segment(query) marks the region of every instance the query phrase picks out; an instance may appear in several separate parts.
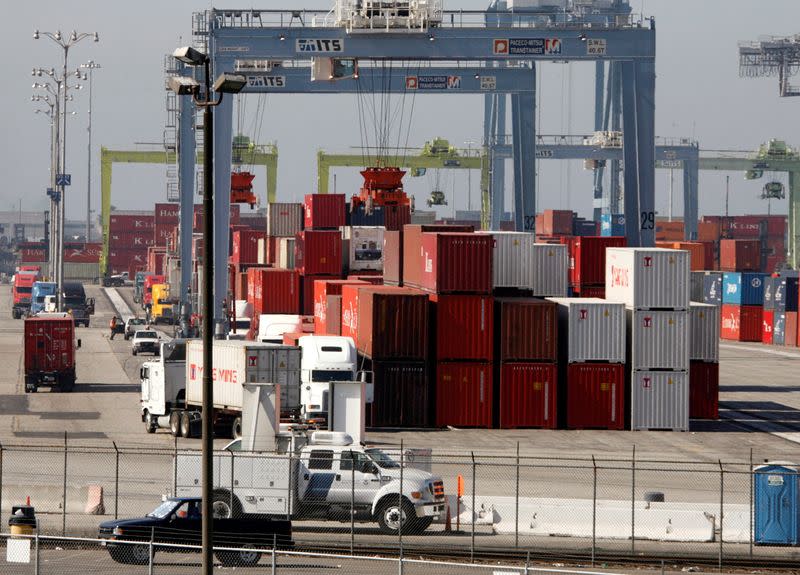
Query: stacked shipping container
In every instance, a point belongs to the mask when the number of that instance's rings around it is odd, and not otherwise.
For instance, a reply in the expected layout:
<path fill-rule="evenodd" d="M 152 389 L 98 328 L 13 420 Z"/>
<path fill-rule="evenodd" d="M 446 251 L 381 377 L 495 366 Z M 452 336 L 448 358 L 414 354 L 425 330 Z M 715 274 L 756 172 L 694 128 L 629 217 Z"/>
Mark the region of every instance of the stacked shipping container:
<path fill-rule="evenodd" d="M 719 346 L 720 324 L 720 308 L 714 305 L 695 302 L 691 302 L 690 313 L 690 344 L 689 348 L 690 370 L 690 405 L 689 410 L 691 418 L 704 419 L 719 419 Z"/>
<path fill-rule="evenodd" d="M 757 342 L 762 340 L 762 316 L 764 297 L 764 274 L 749 272 L 724 272 L 722 282 L 723 287 L 721 317 L 722 324 L 721 335 L 722 339 L 738 341 Z"/>

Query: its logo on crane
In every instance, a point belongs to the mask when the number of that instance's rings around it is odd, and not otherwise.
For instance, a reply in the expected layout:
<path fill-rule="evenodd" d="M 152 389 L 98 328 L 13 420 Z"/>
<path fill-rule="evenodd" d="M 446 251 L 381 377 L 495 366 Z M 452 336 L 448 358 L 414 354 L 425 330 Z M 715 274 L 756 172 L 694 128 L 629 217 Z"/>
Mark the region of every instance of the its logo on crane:
<path fill-rule="evenodd" d="M 334 52 L 338 53 L 344 51 L 344 41 L 340 39 L 301 38 L 296 40 L 296 51 L 303 53 L 327 53 Z"/>

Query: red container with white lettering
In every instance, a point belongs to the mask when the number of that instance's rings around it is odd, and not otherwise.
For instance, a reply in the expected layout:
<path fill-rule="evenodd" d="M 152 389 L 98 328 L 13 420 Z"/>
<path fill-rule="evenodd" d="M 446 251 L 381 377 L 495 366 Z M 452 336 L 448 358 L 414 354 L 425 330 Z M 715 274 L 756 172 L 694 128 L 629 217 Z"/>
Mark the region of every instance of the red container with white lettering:
<path fill-rule="evenodd" d="M 255 267 L 247 270 L 248 283 L 247 288 L 248 300 L 253 306 L 255 317 L 262 314 L 300 314 L 300 286 L 298 271 L 275 268 L 261 268 Z"/>
<path fill-rule="evenodd" d="M 762 312 L 762 333 L 761 342 L 765 344 L 772 345 L 773 343 L 773 332 L 774 310 L 768 310 L 764 309 Z"/>
<path fill-rule="evenodd" d="M 757 272 L 761 270 L 761 242 L 758 240 L 740 240 L 722 239 L 720 242 L 720 270 L 740 272 L 752 271 Z"/>
<path fill-rule="evenodd" d="M 231 262 L 239 264 L 254 264 L 258 262 L 258 240 L 266 237 L 265 232 L 248 230 L 238 230 L 233 232 L 232 251 Z"/>
<path fill-rule="evenodd" d="M 348 285 L 370 285 L 360 280 L 350 280 L 330 279 L 326 278 L 324 279 L 315 279 L 313 289 L 313 302 L 314 332 L 320 334 L 331 333 L 328 329 L 328 324 L 329 318 L 327 306 L 328 306 L 328 297 L 335 295 L 341 296 L 343 286 Z M 340 330 L 340 317 L 336 322 L 337 326 L 337 330 Z M 339 304 L 338 311 L 339 317 L 341 313 L 341 304 Z"/>
<path fill-rule="evenodd" d="M 763 308 L 760 306 L 741 306 L 733 304 L 723 304 L 721 308 L 721 328 L 720 335 L 721 339 L 748 342 L 758 342 L 762 341 L 762 317 Z"/>
<path fill-rule="evenodd" d="M 627 247 L 627 238 L 620 236 L 584 236 L 566 239 L 562 239 L 562 243 L 566 243 L 569 248 L 569 276 L 570 284 L 582 286 L 599 285 L 605 285 L 606 249 L 610 247 Z"/>
<path fill-rule="evenodd" d="M 553 363 L 503 363 L 499 368 L 498 400 L 499 404 L 499 427 L 505 429 L 531 427 L 555 429 L 557 425 L 558 366 Z"/>
<path fill-rule="evenodd" d="M 436 368 L 436 427 L 446 426 L 491 428 L 493 409 L 493 376 L 491 363 L 483 363 L 439 362 Z"/>
<path fill-rule="evenodd" d="M 129 232 L 152 231 L 155 225 L 154 212 L 111 212 L 109 222 L 109 230 L 112 234 L 113 232 L 122 233 Z"/>
<path fill-rule="evenodd" d="M 417 287 L 433 293 L 462 293 L 491 294 L 493 285 L 493 262 L 494 240 L 491 235 L 468 233 L 422 233 L 420 248 L 417 253 L 416 265 L 420 266 L 419 284 L 413 284 L 406 279 L 406 285 Z"/>

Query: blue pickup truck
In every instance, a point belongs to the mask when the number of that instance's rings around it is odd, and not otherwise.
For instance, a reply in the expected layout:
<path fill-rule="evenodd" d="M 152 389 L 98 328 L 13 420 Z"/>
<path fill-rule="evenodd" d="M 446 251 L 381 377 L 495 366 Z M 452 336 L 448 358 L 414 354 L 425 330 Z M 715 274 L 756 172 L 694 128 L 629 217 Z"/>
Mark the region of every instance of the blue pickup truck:
<path fill-rule="evenodd" d="M 126 564 L 148 564 L 150 560 L 150 541 L 154 543 L 153 552 L 188 552 L 186 546 L 199 546 L 201 542 L 201 498 L 175 497 L 164 500 L 156 509 L 141 518 L 113 520 L 101 523 L 99 527 L 99 537 L 115 562 Z M 238 518 L 214 518 L 214 547 L 241 548 L 241 551 L 215 551 L 216 559 L 225 566 L 252 566 L 258 563 L 262 554 L 259 549 L 285 549 L 293 546 L 291 521 L 251 515 Z"/>

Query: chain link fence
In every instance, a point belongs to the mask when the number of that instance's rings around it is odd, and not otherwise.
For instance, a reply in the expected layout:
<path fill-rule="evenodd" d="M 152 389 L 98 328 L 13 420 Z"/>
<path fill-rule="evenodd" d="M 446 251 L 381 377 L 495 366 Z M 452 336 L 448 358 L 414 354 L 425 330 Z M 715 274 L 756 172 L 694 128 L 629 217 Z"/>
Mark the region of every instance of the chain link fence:
<path fill-rule="evenodd" d="M 567 558 L 592 565 L 619 560 L 664 560 L 683 563 L 777 565 L 800 560 L 800 546 L 760 545 L 755 519 L 759 513 L 754 461 L 698 462 L 639 459 L 633 451 L 629 458 L 588 457 L 544 458 L 512 451 L 505 454 L 449 454 L 399 449 L 380 466 L 368 466 L 360 449 L 349 449 L 324 457 L 311 450 L 311 455 L 215 453 L 215 512 L 225 515 L 255 514 L 290 517 L 298 550 L 334 553 L 415 553 L 475 560 L 487 557 Z M 7 526 L 13 507 L 29 502 L 35 508 L 39 535 L 97 537 L 100 522 L 121 518 L 141 517 L 157 507 L 165 495 L 200 496 L 200 483 L 191 462 L 199 467 L 200 451 L 182 448 L 162 449 L 73 445 L 67 442 L 61 445 L 3 445 L 0 449 L 0 525 Z M 429 484 L 427 472 L 443 482 L 444 499 L 420 491 Z M 797 484 L 797 474 L 771 474 L 775 481 Z M 775 459 L 800 461 L 800 454 L 781 452 Z M 418 511 L 426 502 L 438 505 L 439 513 Z"/>

